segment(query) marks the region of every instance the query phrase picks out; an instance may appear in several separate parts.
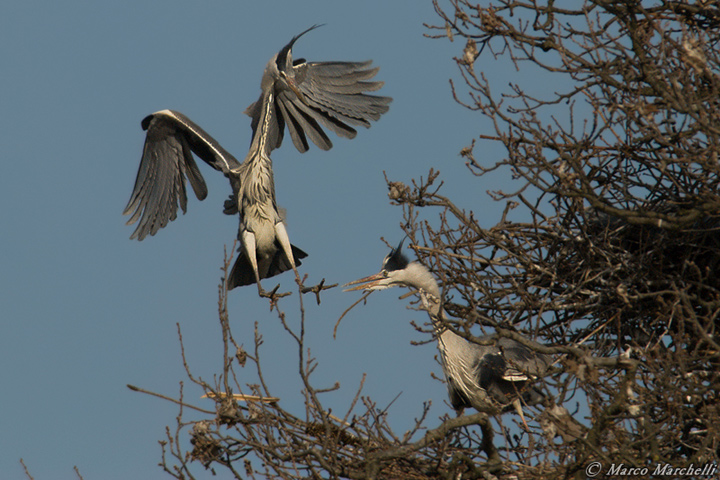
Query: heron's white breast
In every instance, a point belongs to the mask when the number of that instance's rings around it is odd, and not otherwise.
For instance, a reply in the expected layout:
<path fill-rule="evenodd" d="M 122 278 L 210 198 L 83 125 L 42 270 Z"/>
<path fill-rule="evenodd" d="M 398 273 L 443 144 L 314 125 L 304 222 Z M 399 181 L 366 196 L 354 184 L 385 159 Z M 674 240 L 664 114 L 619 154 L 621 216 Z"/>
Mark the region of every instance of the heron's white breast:
<path fill-rule="evenodd" d="M 253 161 L 241 182 L 241 189 L 238 199 L 242 220 L 245 229 L 254 232 L 257 250 L 266 251 L 274 248 L 275 236 L 275 225 L 280 219 L 274 205 L 274 187 L 271 166 L 269 161 Z"/>

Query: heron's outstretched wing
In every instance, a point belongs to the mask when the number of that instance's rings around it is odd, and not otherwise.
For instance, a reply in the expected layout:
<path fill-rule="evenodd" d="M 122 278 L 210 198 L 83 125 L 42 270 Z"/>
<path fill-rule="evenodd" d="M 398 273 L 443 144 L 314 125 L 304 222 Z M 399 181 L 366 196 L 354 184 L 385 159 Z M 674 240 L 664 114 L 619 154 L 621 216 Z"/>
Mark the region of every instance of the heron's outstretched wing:
<path fill-rule="evenodd" d="M 296 89 L 284 89 L 279 92 L 277 100 L 280 114 L 287 125 L 294 144 L 301 153 L 308 150 L 308 136 L 320 149 L 327 150 L 332 147 L 332 143 L 321 127 L 325 127 L 341 137 L 354 138 L 358 132 L 353 127 L 359 126 L 370 127 L 370 121 L 377 121 L 381 115 L 387 112 L 392 99 L 388 97 L 372 95 L 365 93 L 380 89 L 384 83 L 379 81 L 368 81 L 377 74 L 379 68 L 371 68 L 371 61 L 363 62 L 316 62 L 312 63 L 300 62 L 292 67 L 292 73 L 287 76 L 294 82 Z"/>
<path fill-rule="evenodd" d="M 146 117 L 142 122 L 142 127 L 147 133 L 140 165 L 132 194 L 123 214 L 131 216 L 126 224 L 132 224 L 139 220 L 137 227 L 130 238 L 141 240 L 148 235 L 153 235 L 177 217 L 178 204 L 185 213 L 187 206 L 187 196 L 184 178 L 188 179 L 198 199 L 203 200 L 207 195 L 207 187 L 193 157 L 193 153 L 214 168 L 228 175 L 230 171 L 240 166 L 239 162 L 219 145 L 209 134 L 181 113 L 170 110 L 162 110 Z"/>

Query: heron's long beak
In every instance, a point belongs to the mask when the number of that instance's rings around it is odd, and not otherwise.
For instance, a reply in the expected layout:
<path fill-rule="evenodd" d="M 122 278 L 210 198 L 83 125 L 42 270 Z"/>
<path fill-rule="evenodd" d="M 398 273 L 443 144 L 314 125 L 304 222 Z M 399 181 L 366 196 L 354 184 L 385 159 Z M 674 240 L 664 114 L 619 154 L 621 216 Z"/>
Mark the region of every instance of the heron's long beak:
<path fill-rule="evenodd" d="M 353 286 L 350 288 L 345 288 L 342 290 L 346 292 L 350 291 L 367 290 L 380 286 L 380 282 L 387 278 L 380 272 L 373 275 L 356 280 L 343 285 L 343 287 L 348 287 Z"/>
<path fill-rule="evenodd" d="M 291 89 L 297 96 L 305 105 L 308 105 L 308 102 L 304 95 L 299 89 L 294 81 L 288 84 Z"/>
<path fill-rule="evenodd" d="M 285 79 L 287 85 L 293 93 L 295 93 L 298 98 L 303 104 L 308 105 L 308 101 L 306 100 L 305 95 L 301 92 L 294 79 L 289 76 L 284 72 L 280 72 L 281 76 Z"/>

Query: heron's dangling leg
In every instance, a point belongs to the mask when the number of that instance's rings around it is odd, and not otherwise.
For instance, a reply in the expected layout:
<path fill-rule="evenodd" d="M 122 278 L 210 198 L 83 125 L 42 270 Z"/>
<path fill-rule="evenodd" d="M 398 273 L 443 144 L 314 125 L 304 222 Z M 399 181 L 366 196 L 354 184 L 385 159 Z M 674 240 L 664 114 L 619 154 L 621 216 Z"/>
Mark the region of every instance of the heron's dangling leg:
<path fill-rule="evenodd" d="M 242 236 L 242 243 L 249 261 L 253 269 L 258 289 L 259 295 L 263 297 L 265 293 L 261 286 L 260 282 L 256 251 L 256 242 L 254 233 L 243 229 Z"/>
<path fill-rule="evenodd" d="M 300 277 L 296 267 L 288 234 L 284 225 L 282 221 L 275 224 L 275 231 L 276 237 L 279 241 L 285 255 L 291 265 L 296 277 L 296 278 L 300 284 Z"/>

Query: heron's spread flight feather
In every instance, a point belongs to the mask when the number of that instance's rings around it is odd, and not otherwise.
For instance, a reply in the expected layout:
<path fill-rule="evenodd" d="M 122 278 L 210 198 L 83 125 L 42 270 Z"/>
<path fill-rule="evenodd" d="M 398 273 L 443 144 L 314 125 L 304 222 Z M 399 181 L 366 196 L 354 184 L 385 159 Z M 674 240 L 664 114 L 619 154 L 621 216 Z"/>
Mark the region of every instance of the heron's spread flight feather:
<path fill-rule="evenodd" d="M 139 222 L 131 237 L 140 240 L 155 233 L 177 217 L 178 205 L 185 213 L 187 206 L 187 197 L 184 179 L 188 179 L 198 199 L 203 200 L 207 195 L 207 186 L 193 158 L 193 153 L 217 170 L 227 174 L 231 169 L 239 167 L 240 163 L 217 143 L 214 138 L 181 113 L 170 110 L 164 110 L 148 116 L 141 123 L 147 133 L 141 161 L 131 197 L 123 213 L 131 216 L 127 223 Z"/>
<path fill-rule="evenodd" d="M 370 127 L 370 121 L 377 121 L 381 115 L 387 112 L 392 98 L 366 94 L 382 88 L 384 82 L 370 81 L 380 69 L 370 67 L 372 61 L 356 62 L 308 62 L 292 59 L 292 47 L 299 37 L 317 27 L 313 26 L 295 37 L 272 58 L 266 67 L 261 83 L 262 92 L 260 98 L 246 109 L 246 113 L 252 117 L 251 125 L 255 133 L 258 127 L 265 93 L 271 90 L 274 94 L 274 111 L 278 133 L 271 138 L 270 149 L 278 148 L 282 141 L 283 131 L 286 124 L 295 147 L 302 153 L 309 149 L 308 137 L 319 148 L 326 150 L 332 148 L 332 143 L 321 127 L 328 128 L 339 136 L 353 139 L 357 132 L 352 126 Z"/>

